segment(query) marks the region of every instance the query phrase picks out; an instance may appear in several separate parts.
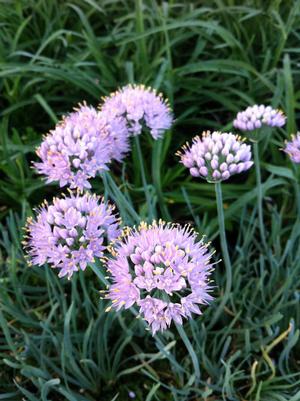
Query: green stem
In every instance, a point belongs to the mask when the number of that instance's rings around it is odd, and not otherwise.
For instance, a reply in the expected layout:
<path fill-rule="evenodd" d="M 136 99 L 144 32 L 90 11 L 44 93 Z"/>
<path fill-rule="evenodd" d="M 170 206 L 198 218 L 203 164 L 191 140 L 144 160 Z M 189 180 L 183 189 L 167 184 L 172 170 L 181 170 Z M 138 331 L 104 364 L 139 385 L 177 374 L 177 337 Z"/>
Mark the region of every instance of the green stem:
<path fill-rule="evenodd" d="M 165 202 L 162 190 L 161 181 L 161 171 L 162 145 L 163 143 L 161 139 L 160 139 L 155 142 L 153 149 L 152 158 L 152 173 L 153 181 L 155 188 L 158 200 L 159 206 L 163 216 L 163 218 L 170 222 L 171 218 L 171 217 L 167 206 Z"/>
<path fill-rule="evenodd" d="M 191 358 L 194 368 L 195 375 L 196 381 L 199 381 L 200 377 L 200 371 L 199 362 L 196 354 L 191 343 L 182 326 L 183 325 L 176 324 L 176 327 L 179 334 L 182 340 L 185 345 L 188 352 Z"/>
<path fill-rule="evenodd" d="M 297 168 L 295 164 L 293 162 L 293 173 L 295 178 L 294 182 L 295 192 L 295 196 L 297 204 L 297 219 L 299 219 L 300 215 L 300 189 L 298 177 L 299 176 Z"/>
<path fill-rule="evenodd" d="M 141 176 L 147 203 L 149 217 L 150 221 L 155 217 L 153 211 L 151 196 L 147 182 L 146 177 L 142 153 L 139 139 L 138 135 L 134 137 L 140 166 L 141 174 Z"/>
<path fill-rule="evenodd" d="M 293 163 L 292 169 L 293 167 L 294 178 L 293 182 L 295 190 L 296 208 L 296 215 L 295 222 L 291 231 L 290 238 L 296 238 L 300 221 L 300 189 L 298 177 L 299 176 L 298 171 L 298 170 L 295 164 Z M 284 250 L 282 258 L 284 257 L 285 253 L 285 251 Z"/>
<path fill-rule="evenodd" d="M 256 175 L 257 195 L 257 205 L 258 211 L 259 227 L 261 239 L 265 250 L 267 253 L 267 244 L 265 236 L 263 217 L 263 195 L 261 179 L 261 173 L 260 166 L 259 153 L 258 142 L 254 142 L 253 147 L 254 158 Z"/>
<path fill-rule="evenodd" d="M 217 205 L 218 219 L 219 231 L 223 260 L 225 265 L 226 277 L 226 282 L 225 291 L 221 301 L 214 315 L 209 327 L 211 327 L 215 324 L 223 310 L 229 298 L 232 285 L 232 270 L 231 263 L 228 250 L 226 235 L 225 228 L 225 223 L 223 206 L 222 191 L 221 183 L 217 182 L 215 185 L 215 189 Z"/>

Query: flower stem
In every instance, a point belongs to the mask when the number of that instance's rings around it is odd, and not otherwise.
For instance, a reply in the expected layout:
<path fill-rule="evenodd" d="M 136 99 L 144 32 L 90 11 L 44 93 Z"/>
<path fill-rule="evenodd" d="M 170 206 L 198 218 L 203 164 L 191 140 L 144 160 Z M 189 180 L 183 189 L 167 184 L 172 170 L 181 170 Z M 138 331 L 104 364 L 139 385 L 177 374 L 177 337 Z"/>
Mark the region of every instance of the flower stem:
<path fill-rule="evenodd" d="M 295 196 L 297 204 L 297 219 L 299 219 L 300 215 L 300 189 L 298 177 L 299 176 L 297 168 L 295 164 L 293 162 L 293 171 L 295 179 L 294 182 L 295 192 Z"/>
<path fill-rule="evenodd" d="M 162 152 L 162 147 L 163 143 L 162 139 L 158 139 L 155 143 L 153 148 L 152 159 L 152 173 L 153 181 L 155 188 L 158 200 L 158 203 L 164 219 L 169 220 L 167 221 L 171 220 L 171 217 L 163 195 L 161 183 L 161 174 Z"/>
<path fill-rule="evenodd" d="M 182 326 L 183 325 L 177 324 L 176 323 L 176 327 L 179 334 L 182 340 L 185 345 L 188 352 L 190 356 L 194 367 L 195 377 L 196 381 L 199 381 L 200 379 L 200 370 L 198 358 L 188 337 L 185 332 L 185 331 Z"/>
<path fill-rule="evenodd" d="M 264 224 L 263 219 L 263 196 L 261 178 L 260 162 L 259 157 L 259 153 L 258 142 L 254 142 L 253 144 L 253 148 L 255 167 L 256 174 L 257 196 L 257 205 L 258 211 L 259 227 L 261 239 L 265 250 L 267 253 L 267 244 L 265 236 Z"/>
<path fill-rule="evenodd" d="M 141 148 L 139 138 L 140 137 L 136 136 L 134 137 L 137 150 L 138 157 L 140 165 L 142 182 L 143 184 L 148 210 L 149 215 L 149 219 L 151 220 L 155 217 L 151 199 L 151 195 L 149 189 L 146 178 L 145 170 Z"/>
<path fill-rule="evenodd" d="M 221 183 L 217 182 L 215 185 L 215 189 L 217 205 L 218 219 L 219 230 L 221 247 L 222 251 L 223 260 L 225 265 L 226 275 L 226 282 L 225 291 L 221 301 L 214 315 L 209 327 L 212 327 L 216 322 L 218 318 L 222 312 L 229 298 L 232 285 L 232 270 L 231 263 L 228 250 L 226 235 L 225 228 L 225 223 L 223 206 L 222 191 Z"/>

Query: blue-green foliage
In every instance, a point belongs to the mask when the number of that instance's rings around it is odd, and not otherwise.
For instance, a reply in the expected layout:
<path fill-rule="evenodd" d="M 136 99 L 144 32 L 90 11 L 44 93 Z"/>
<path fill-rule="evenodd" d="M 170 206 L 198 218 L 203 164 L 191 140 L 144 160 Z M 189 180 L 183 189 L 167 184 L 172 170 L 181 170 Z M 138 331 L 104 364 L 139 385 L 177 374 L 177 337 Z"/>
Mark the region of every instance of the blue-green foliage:
<path fill-rule="evenodd" d="M 0 2 L 0 87 L 1 91 L 0 164 L 1 269 L 0 274 L 0 400 L 42 400 L 99 401 L 128 400 L 132 390 L 140 401 L 231 400 L 300 401 L 299 351 L 300 299 L 300 178 L 297 169 L 279 149 L 290 133 L 295 132 L 299 106 L 299 69 L 300 1 L 258 0 L 155 1 L 73 0 L 18 0 Z M 184 327 L 200 365 L 201 381 L 196 384 L 192 360 L 175 328 L 153 338 L 130 312 L 120 314 L 104 312 L 107 305 L 100 297 L 101 283 L 92 271 L 80 272 L 70 282 L 58 279 L 55 271 L 48 268 L 28 268 L 21 246 L 23 223 L 33 207 L 59 193 L 57 185 L 46 186 L 31 168 L 35 146 L 60 117 L 82 100 L 96 106 L 102 96 L 129 82 L 145 83 L 160 90 L 169 98 L 176 117 L 175 127 L 156 143 L 146 134 L 140 138 L 151 202 L 147 204 L 139 166 L 137 143 L 132 142 L 133 150 L 122 165 L 115 165 L 110 173 L 93 181 L 95 192 L 115 201 L 126 224 L 134 224 L 150 215 L 184 223 L 190 222 L 211 240 L 219 258 L 218 226 L 213 186 L 190 177 L 174 155 L 180 145 L 205 129 L 229 130 L 235 113 L 249 104 L 263 103 L 282 108 L 287 113 L 287 128 L 265 133 L 260 147 L 263 185 L 265 234 L 269 250 L 266 254 L 260 240 L 257 217 L 255 176 L 254 170 L 231 179 L 223 188 L 226 225 L 233 271 L 233 286 L 226 308 L 214 325 L 210 324 L 224 291 L 225 278 L 223 263 L 219 262 L 214 275 L 216 300 L 200 317 L 185 323 Z"/>

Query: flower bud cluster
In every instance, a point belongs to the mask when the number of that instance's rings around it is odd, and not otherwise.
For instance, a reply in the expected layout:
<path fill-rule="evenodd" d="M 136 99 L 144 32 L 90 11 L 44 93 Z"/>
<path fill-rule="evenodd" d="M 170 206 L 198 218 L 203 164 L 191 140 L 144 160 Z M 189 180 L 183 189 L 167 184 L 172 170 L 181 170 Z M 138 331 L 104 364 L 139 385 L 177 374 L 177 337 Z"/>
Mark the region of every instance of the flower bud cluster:
<path fill-rule="evenodd" d="M 191 146 L 185 145 L 182 151 L 178 153 L 181 159 L 182 164 L 190 170 L 190 174 L 195 177 L 201 177 L 210 182 L 215 182 L 227 180 L 232 175 L 246 171 L 253 165 L 251 150 L 250 146 L 243 142 L 239 136 L 228 133 L 215 132 L 211 133 L 208 131 L 202 134 L 202 137 L 195 137 Z"/>
<path fill-rule="evenodd" d="M 233 122 L 233 126 L 238 129 L 242 131 L 252 131 L 260 128 L 265 125 L 272 127 L 281 127 L 285 124 L 286 118 L 282 111 L 274 109 L 270 106 L 260 105 L 253 105 L 255 106 L 250 106 L 245 110 L 237 114 L 236 118 Z"/>

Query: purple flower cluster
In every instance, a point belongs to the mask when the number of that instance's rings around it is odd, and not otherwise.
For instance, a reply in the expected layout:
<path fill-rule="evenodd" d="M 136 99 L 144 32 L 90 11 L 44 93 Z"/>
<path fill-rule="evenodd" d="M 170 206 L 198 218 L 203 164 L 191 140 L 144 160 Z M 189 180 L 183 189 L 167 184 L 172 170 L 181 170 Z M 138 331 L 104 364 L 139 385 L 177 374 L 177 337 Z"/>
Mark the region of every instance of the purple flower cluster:
<path fill-rule="evenodd" d="M 293 135 L 292 134 L 291 141 L 286 141 L 285 148 L 283 149 L 285 153 L 287 153 L 290 157 L 291 160 L 296 163 L 300 163 L 300 134 L 299 132 L 295 135 L 297 136 Z"/>
<path fill-rule="evenodd" d="M 196 233 L 187 226 L 183 227 L 154 221 L 152 225 L 141 223 L 138 229 L 124 229 L 123 237 L 114 242 L 112 250 L 112 258 L 107 260 L 107 267 L 112 276 L 113 282 L 106 297 L 112 301 L 112 307 L 119 311 L 123 306 L 126 310 L 135 304 L 139 307 L 140 314 L 150 326 L 153 334 L 159 330 L 163 331 L 169 327 L 172 321 L 182 325 L 182 319 L 191 317 L 192 313 L 201 314 L 199 305 L 206 304 L 211 301 L 209 277 L 212 270 L 211 255 L 202 240 L 198 241 Z"/>
<path fill-rule="evenodd" d="M 108 120 L 113 120 L 117 117 L 121 117 L 126 121 L 130 135 L 140 135 L 144 126 L 148 128 L 153 138 L 157 139 L 161 137 L 165 131 L 171 127 L 173 119 L 171 111 L 167 101 L 163 99 L 162 94 L 157 94 L 155 90 L 151 88 L 146 88 L 142 85 L 127 85 L 104 99 L 104 103 L 100 107 L 101 112 L 106 116 Z"/>
<path fill-rule="evenodd" d="M 212 182 L 224 181 L 234 174 L 240 173 L 250 168 L 254 164 L 251 160 L 252 155 L 250 146 L 244 143 L 238 136 L 228 133 L 215 132 L 211 133 L 208 131 L 202 133 L 202 138 L 195 137 L 191 146 L 185 145 L 182 152 L 176 154 L 180 156 L 182 164 L 189 169 L 192 176 L 205 178 L 207 181 Z"/>
<path fill-rule="evenodd" d="M 245 110 L 238 113 L 236 118 L 233 122 L 233 126 L 243 131 L 252 131 L 261 128 L 263 124 L 272 127 L 281 127 L 285 124 L 286 118 L 282 111 L 273 109 L 271 106 L 259 105 L 253 105 L 255 106 L 250 106 Z"/>
<path fill-rule="evenodd" d="M 37 155 L 41 158 L 42 162 L 34 163 L 35 168 L 42 174 L 47 176 L 47 183 L 54 181 L 59 181 L 60 187 L 68 185 L 72 188 L 82 189 L 91 187 L 89 180 L 91 177 L 95 177 L 97 173 L 108 169 L 108 165 L 112 159 L 121 160 L 125 153 L 129 150 L 128 135 L 128 131 L 126 125 L 122 119 L 116 118 L 111 122 L 94 108 L 83 105 L 76 111 L 71 113 L 60 122 L 44 139 L 37 151 Z"/>
<path fill-rule="evenodd" d="M 113 212 L 113 207 L 107 204 L 98 197 L 87 194 L 82 195 L 70 193 L 70 196 L 63 198 L 54 198 L 53 204 L 49 205 L 45 202 L 38 211 L 36 219 L 29 218 L 27 225 L 28 236 L 26 244 L 31 263 L 35 265 L 41 265 L 48 263 L 53 267 L 59 269 L 59 277 L 67 276 L 71 278 L 72 274 L 80 269 L 84 270 L 88 263 L 93 263 L 95 257 L 102 257 L 108 241 L 115 239 L 120 235 L 119 224 L 119 220 Z"/>

